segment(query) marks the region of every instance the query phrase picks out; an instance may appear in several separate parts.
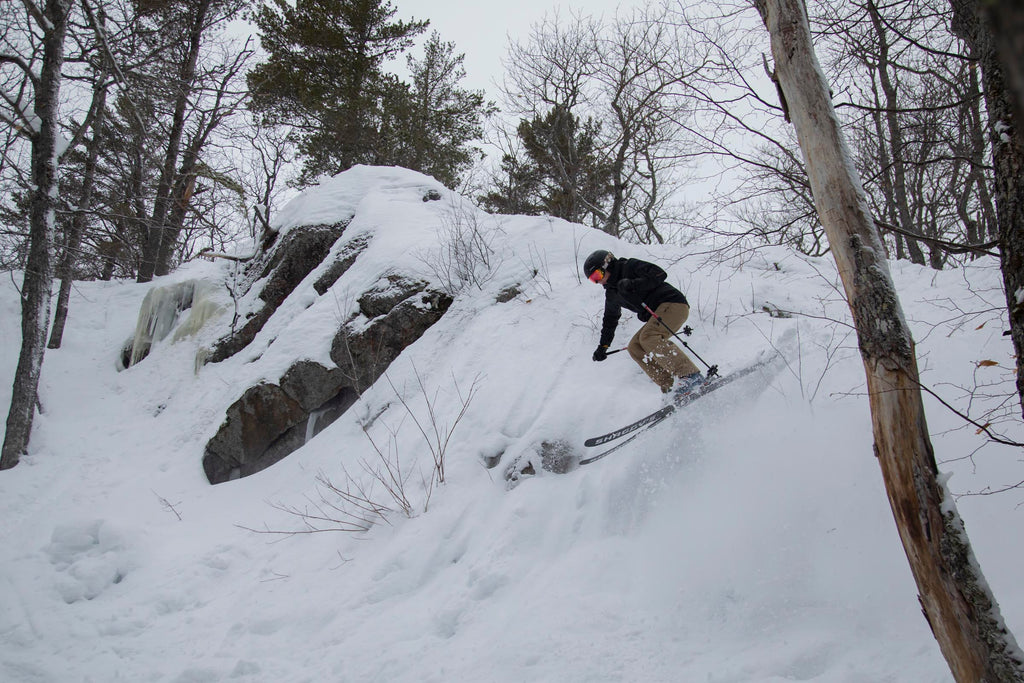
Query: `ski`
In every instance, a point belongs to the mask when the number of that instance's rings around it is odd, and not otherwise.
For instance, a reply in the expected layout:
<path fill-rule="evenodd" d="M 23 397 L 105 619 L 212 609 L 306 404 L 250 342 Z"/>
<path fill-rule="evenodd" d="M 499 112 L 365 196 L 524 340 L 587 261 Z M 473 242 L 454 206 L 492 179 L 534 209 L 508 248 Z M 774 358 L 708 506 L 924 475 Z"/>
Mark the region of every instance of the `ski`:
<path fill-rule="evenodd" d="M 655 414 L 665 413 L 660 417 L 653 421 L 645 423 L 645 429 L 638 431 L 628 438 L 622 441 L 610 448 L 602 452 L 590 457 L 584 458 L 579 461 L 579 466 L 586 465 L 603 458 L 608 455 L 618 450 L 646 432 L 646 428 L 651 428 L 665 419 L 674 411 L 675 406 L 670 406 L 673 410 L 664 411 L 664 409 Z"/>
<path fill-rule="evenodd" d="M 674 404 L 670 404 L 632 423 L 621 428 L 603 435 L 587 439 L 584 443 L 585 447 L 590 447 L 602 445 L 638 430 L 648 426 L 653 426 L 675 411 L 676 407 Z"/>
<path fill-rule="evenodd" d="M 665 406 L 654 412 L 628 425 L 603 435 L 587 439 L 584 444 L 587 448 L 602 445 L 642 429 L 650 428 L 662 421 L 678 409 L 683 407 L 707 394 L 765 367 L 774 357 L 756 362 L 746 367 L 721 377 L 713 378 L 698 387 L 679 402 Z M 635 438 L 635 436 L 610 450 L 586 460 L 582 460 L 580 464 L 584 464 L 600 458 Z"/>

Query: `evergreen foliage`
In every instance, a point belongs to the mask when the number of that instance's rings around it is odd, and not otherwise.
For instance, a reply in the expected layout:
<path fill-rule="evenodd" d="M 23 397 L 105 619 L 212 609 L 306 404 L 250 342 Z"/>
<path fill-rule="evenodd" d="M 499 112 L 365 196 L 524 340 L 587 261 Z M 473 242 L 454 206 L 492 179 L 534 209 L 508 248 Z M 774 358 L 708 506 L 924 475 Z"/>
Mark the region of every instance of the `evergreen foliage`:
<path fill-rule="evenodd" d="M 427 26 L 427 21 L 393 21 L 396 10 L 387 0 L 298 0 L 293 7 L 287 0 L 273 0 L 253 14 L 264 50 L 269 54 L 268 60 L 248 73 L 252 109 L 272 124 L 290 124 L 296 127 L 299 151 L 305 160 L 300 183 L 309 183 L 322 173 L 335 174 L 359 163 L 375 163 L 382 106 L 394 84 L 381 70 L 385 61 L 406 49 Z"/>
<path fill-rule="evenodd" d="M 483 119 L 495 112 L 494 104 L 485 101 L 483 91 L 469 91 L 459 88 L 458 84 L 465 76 L 464 55 L 455 53 L 455 43 L 442 41 L 438 33 L 433 32 L 424 47 L 423 58 L 417 59 L 412 55 L 406 57 L 412 83 L 397 88 L 387 118 L 392 125 L 389 141 L 393 143 L 387 162 L 430 174 L 450 187 L 457 184 L 459 177 L 482 153 L 479 149 L 470 147 L 468 143 L 483 137 Z"/>
<path fill-rule="evenodd" d="M 510 215 L 539 215 L 542 210 L 538 202 L 542 186 L 539 170 L 532 161 L 522 159 L 514 153 L 503 154 L 499 171 L 492 180 L 491 189 L 479 197 L 480 204 L 489 212 Z"/>
<path fill-rule="evenodd" d="M 502 213 L 543 213 L 570 221 L 600 225 L 606 219 L 606 207 L 612 193 L 610 165 L 600 148 L 600 123 L 590 117 L 584 121 L 563 107 L 555 106 L 545 115 L 521 120 L 517 130 L 518 138 L 527 158 L 522 161 L 508 154 L 503 158 L 501 169 L 503 176 L 496 188 L 480 199 L 488 209 Z"/>
<path fill-rule="evenodd" d="M 275 0 L 254 15 L 268 60 L 248 73 L 252 109 L 271 125 L 293 125 L 300 155 L 304 161 L 299 184 L 311 184 L 320 174 L 335 174 L 357 164 L 399 165 L 431 174 L 451 186 L 479 153 L 468 144 L 482 136 L 482 120 L 494 107 L 485 103 L 483 93 L 460 89 L 457 84 L 465 75 L 462 55 L 455 55 L 454 44 L 442 42 L 436 33 L 427 41 L 422 59 L 407 57 L 412 83 L 406 83 L 383 69 L 388 60 L 408 49 L 428 25 L 429 21 L 395 21 L 396 10 L 388 0 L 299 0 L 293 8 L 286 0 Z"/>

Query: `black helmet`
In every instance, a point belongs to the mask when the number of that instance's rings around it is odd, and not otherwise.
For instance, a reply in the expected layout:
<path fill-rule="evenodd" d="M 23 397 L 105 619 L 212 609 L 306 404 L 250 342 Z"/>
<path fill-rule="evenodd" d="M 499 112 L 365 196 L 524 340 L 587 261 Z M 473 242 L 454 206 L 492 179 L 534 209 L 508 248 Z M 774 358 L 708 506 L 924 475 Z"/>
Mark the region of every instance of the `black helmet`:
<path fill-rule="evenodd" d="M 600 268 L 604 268 L 607 264 L 615 258 L 611 252 L 604 250 L 596 250 L 587 257 L 584 263 L 584 274 L 589 278 L 594 271 Z"/>

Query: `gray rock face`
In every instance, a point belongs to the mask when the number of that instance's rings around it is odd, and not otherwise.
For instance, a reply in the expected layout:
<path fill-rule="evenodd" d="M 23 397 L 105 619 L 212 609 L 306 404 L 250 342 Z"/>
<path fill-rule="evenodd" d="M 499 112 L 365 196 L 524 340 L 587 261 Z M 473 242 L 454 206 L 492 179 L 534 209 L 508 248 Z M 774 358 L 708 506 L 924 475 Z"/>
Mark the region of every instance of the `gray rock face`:
<path fill-rule="evenodd" d="M 389 273 L 357 299 L 361 315 L 370 321 L 357 327 L 352 320 L 342 324 L 331 345 L 331 367 L 306 359 L 296 361 L 275 383 L 262 383 L 245 391 L 227 410 L 224 422 L 206 447 L 202 464 L 210 483 L 219 483 L 258 472 L 287 456 L 344 413 L 404 349 L 421 337 L 448 309 L 453 300 L 448 295 L 428 289 L 428 283 L 399 273 Z M 260 297 L 266 303 L 241 331 L 220 341 L 218 361 L 244 348 L 294 288 L 315 268 L 330 250 L 328 229 L 315 229 L 311 238 L 287 240 L 276 248 L 312 252 L 293 256 L 286 253 L 269 260 L 260 279 L 268 278 Z M 344 251 L 313 287 L 322 295 L 343 275 L 366 246 L 365 241 Z"/>
<path fill-rule="evenodd" d="M 330 356 L 354 388 L 360 392 L 372 385 L 384 372 L 390 364 L 404 349 L 415 341 L 448 310 L 452 302 L 451 296 L 439 292 L 419 291 L 392 307 L 387 313 L 378 316 L 361 332 L 354 335 L 347 326 L 340 329 L 333 341 Z"/>
<path fill-rule="evenodd" d="M 285 393 L 299 403 L 308 414 L 318 409 L 325 403 L 334 397 L 346 382 L 345 377 L 341 370 L 337 367 L 327 368 L 313 361 L 307 360 L 300 360 L 289 368 L 280 380 L 280 386 Z"/>
<path fill-rule="evenodd" d="M 355 262 L 358 256 L 365 250 L 369 243 L 369 238 L 355 238 L 344 247 L 339 255 L 314 284 L 314 289 L 319 295 L 323 295 Z"/>
<path fill-rule="evenodd" d="M 357 301 L 361 313 L 366 317 L 372 319 L 389 313 L 400 303 L 421 292 L 426 288 L 428 283 L 406 277 L 402 275 L 393 273 L 385 276 L 385 278 L 359 297 Z"/>
<path fill-rule="evenodd" d="M 271 384 L 259 384 L 249 389 L 228 409 L 226 418 L 219 431 L 207 445 L 203 461 L 204 469 L 211 483 L 218 483 L 256 472 L 277 461 L 269 461 L 265 454 L 274 442 L 293 426 L 302 421 L 306 415 L 297 401 L 291 398 L 278 386 Z"/>
<path fill-rule="evenodd" d="M 253 283 L 266 279 L 258 296 L 263 303 L 257 310 L 247 313 L 244 325 L 216 343 L 207 358 L 207 362 L 219 362 L 232 356 L 249 345 L 284 300 L 290 295 L 306 276 L 322 263 L 334 244 L 344 231 L 347 221 L 331 225 L 309 226 L 292 230 L 282 239 L 275 242 L 271 250 L 247 268 L 247 284 L 251 287 Z"/>

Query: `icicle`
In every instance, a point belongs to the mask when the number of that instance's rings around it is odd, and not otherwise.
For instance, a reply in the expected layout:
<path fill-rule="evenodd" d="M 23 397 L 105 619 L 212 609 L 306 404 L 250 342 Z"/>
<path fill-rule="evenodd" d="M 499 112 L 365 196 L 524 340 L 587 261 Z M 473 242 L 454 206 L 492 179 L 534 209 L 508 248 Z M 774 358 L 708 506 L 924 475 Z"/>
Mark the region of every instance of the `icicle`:
<path fill-rule="evenodd" d="M 311 412 L 307 420 L 304 444 L 309 442 L 317 433 L 316 427 L 319 420 L 327 411 L 327 409 L 322 407 Z"/>
<path fill-rule="evenodd" d="M 200 281 L 190 280 L 163 287 L 152 288 L 147 294 L 141 306 L 131 350 L 130 365 L 134 365 L 146 357 L 154 344 L 166 338 L 170 332 L 178 326 L 172 341 L 178 341 L 197 332 L 207 320 L 221 312 L 222 308 L 209 297 L 212 292 L 210 284 Z M 179 327 L 178 322 L 181 311 L 192 309 L 187 319 Z"/>

